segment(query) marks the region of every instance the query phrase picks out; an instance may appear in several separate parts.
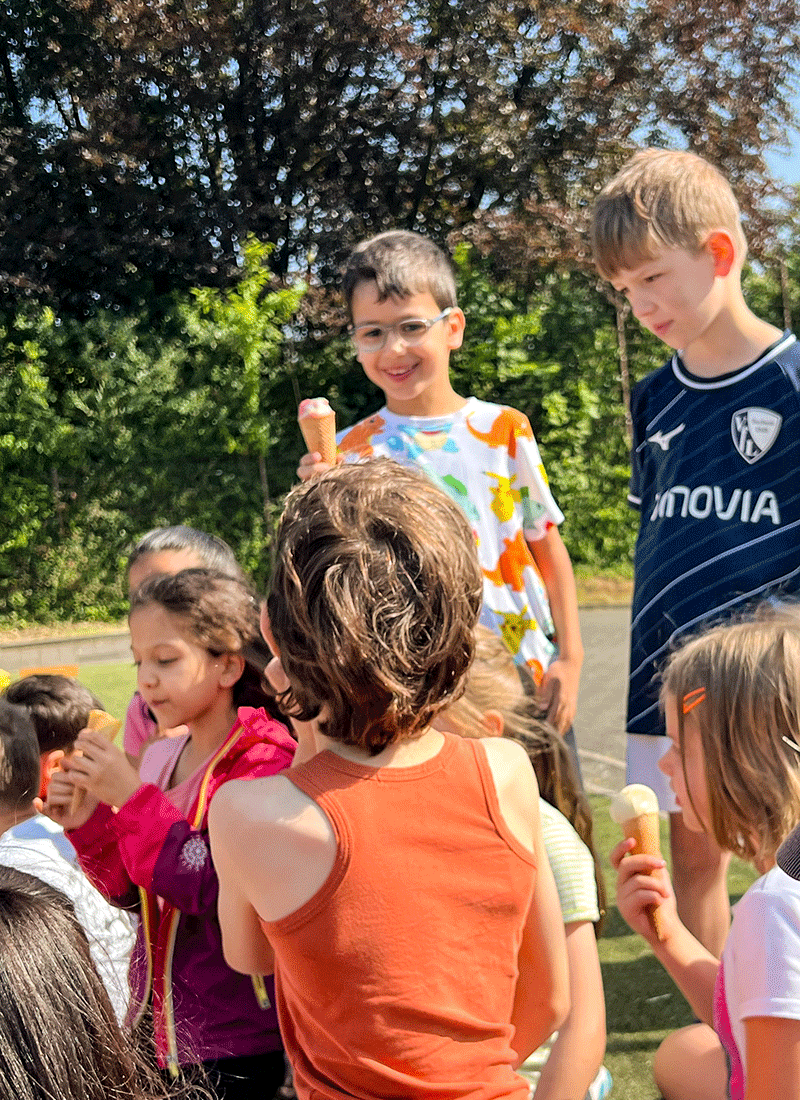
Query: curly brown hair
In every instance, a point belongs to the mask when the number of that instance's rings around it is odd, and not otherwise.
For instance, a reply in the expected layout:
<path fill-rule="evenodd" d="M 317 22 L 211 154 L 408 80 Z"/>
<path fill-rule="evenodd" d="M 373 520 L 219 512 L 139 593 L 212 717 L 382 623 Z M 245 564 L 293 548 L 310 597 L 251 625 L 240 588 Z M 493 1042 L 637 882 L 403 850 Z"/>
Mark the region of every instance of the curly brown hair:
<path fill-rule="evenodd" d="M 328 714 L 319 727 L 325 735 L 375 755 L 391 742 L 418 737 L 436 714 L 460 695 L 474 651 L 474 628 L 481 603 L 482 581 L 473 534 L 461 508 L 422 474 L 384 458 L 338 467 L 293 490 L 288 496 L 277 536 L 277 558 L 268 605 L 270 623 L 291 688 L 283 706 L 303 721 L 317 717 L 324 705 Z"/>

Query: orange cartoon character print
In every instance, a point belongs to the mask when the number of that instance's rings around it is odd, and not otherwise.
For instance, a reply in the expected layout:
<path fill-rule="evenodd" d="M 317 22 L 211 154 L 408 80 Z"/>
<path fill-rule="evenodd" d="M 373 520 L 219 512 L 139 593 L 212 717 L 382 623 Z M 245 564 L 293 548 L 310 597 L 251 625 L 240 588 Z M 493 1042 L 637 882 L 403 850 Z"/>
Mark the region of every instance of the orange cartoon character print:
<path fill-rule="evenodd" d="M 500 555 L 495 568 L 491 570 L 483 569 L 484 576 L 498 587 L 509 586 L 513 591 L 520 592 L 524 590 L 525 584 L 523 573 L 525 568 L 535 566 L 522 530 L 519 530 L 513 539 L 503 538 L 505 548 Z"/>
<path fill-rule="evenodd" d="M 338 445 L 341 453 L 355 453 L 361 458 L 371 457 L 373 453 L 372 440 L 375 436 L 381 433 L 387 422 L 377 413 L 372 416 L 358 423 L 345 434 Z"/>
<path fill-rule="evenodd" d="M 503 408 L 492 424 L 488 432 L 482 432 L 473 427 L 467 419 L 467 428 L 473 436 L 491 448 L 506 446 L 510 457 L 514 459 L 516 455 L 516 438 L 523 437 L 533 441 L 533 434 L 526 417 L 518 411 L 510 408 Z"/>

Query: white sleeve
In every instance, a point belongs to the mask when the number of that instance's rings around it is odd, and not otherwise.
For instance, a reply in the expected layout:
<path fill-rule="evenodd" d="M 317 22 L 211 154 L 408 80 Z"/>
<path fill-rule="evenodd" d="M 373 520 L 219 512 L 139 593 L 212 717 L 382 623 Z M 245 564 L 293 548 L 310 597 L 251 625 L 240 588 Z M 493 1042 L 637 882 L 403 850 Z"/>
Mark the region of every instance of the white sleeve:
<path fill-rule="evenodd" d="M 731 951 L 726 951 L 725 970 L 726 994 L 732 986 L 738 991 L 738 1019 L 758 1016 L 800 1019 L 800 886 L 778 869 L 774 869 L 765 879 L 751 887 L 735 908 L 731 937 Z"/>

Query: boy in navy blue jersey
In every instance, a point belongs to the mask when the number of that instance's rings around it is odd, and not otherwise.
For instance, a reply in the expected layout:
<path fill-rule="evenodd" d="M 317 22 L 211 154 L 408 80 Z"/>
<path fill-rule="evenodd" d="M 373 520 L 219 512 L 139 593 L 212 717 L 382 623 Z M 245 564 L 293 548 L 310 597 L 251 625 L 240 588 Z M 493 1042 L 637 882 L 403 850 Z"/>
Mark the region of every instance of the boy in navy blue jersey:
<path fill-rule="evenodd" d="M 637 153 L 601 192 L 593 213 L 592 240 L 597 269 L 627 298 L 638 321 L 675 351 L 667 363 L 635 386 L 630 404 L 634 432 L 630 502 L 641 514 L 636 550 L 628 705 L 628 782 L 645 782 L 657 791 L 661 808 L 670 812 L 674 887 L 682 920 L 710 951 L 720 954 L 730 919 L 726 878 L 728 859 L 709 836 L 686 830 L 672 792 L 656 765 L 668 745 L 658 704 L 657 670 L 678 638 L 711 621 L 737 614 L 753 600 L 799 592 L 800 586 L 800 352 L 795 336 L 757 318 L 744 302 L 740 277 L 747 250 L 738 206 L 728 183 L 712 165 L 690 153 L 648 149 Z"/>

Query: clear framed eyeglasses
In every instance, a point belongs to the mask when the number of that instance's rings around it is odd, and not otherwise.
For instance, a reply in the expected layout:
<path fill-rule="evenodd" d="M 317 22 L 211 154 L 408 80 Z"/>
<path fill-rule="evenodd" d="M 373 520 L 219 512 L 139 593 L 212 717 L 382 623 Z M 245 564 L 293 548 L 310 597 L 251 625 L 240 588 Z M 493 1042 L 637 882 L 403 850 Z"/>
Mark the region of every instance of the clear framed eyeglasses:
<path fill-rule="evenodd" d="M 407 346 L 419 345 L 426 337 L 430 328 L 447 317 L 452 312 L 454 307 L 448 307 L 437 316 L 431 319 L 419 318 L 407 318 L 393 325 L 367 324 L 348 327 L 348 333 L 357 349 L 363 352 L 377 352 L 384 348 L 390 333 L 396 333 Z"/>

